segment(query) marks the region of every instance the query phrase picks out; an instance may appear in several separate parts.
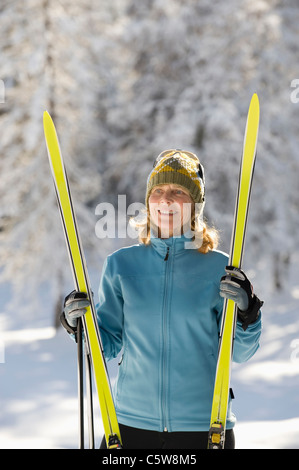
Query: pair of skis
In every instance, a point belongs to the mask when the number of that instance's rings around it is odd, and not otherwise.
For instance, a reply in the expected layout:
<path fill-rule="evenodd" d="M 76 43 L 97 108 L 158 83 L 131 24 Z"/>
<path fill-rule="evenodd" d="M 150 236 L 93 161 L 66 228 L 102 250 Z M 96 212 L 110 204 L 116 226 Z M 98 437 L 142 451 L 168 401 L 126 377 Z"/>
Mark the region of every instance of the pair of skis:
<path fill-rule="evenodd" d="M 86 344 L 86 361 L 89 384 L 91 382 L 90 375 L 92 367 L 94 375 L 108 449 L 121 448 L 122 444 L 105 361 L 92 295 L 71 197 L 67 176 L 61 154 L 54 124 L 49 114 L 44 112 L 44 128 L 47 147 L 54 184 L 76 289 L 87 293 L 91 302 L 91 306 L 82 320 Z M 208 444 L 208 449 L 220 449 L 224 448 L 231 367 L 236 318 L 236 310 L 235 303 L 230 300 L 225 300 L 224 305 L 213 397 Z M 248 114 L 244 140 L 243 155 L 240 168 L 239 180 L 230 253 L 229 264 L 237 268 L 241 267 L 243 255 L 250 197 L 255 161 L 259 122 L 259 100 L 255 93 L 251 100 Z M 79 374 L 80 426 L 80 447 L 84 446 L 84 440 L 82 436 L 83 408 L 83 381 L 81 360 L 82 356 L 81 333 L 79 333 L 79 345 L 78 352 Z M 92 415 L 92 403 L 88 414 Z"/>

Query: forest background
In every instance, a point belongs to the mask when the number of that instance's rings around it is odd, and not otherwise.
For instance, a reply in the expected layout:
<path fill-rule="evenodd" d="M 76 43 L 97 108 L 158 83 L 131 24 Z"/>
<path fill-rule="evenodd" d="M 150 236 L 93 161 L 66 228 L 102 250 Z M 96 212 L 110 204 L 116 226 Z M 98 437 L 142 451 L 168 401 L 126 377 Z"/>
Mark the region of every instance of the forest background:
<path fill-rule="evenodd" d="M 244 264 L 257 293 L 265 302 L 263 313 L 264 330 L 261 348 L 253 360 L 232 372 L 238 391 L 235 408 L 240 424 L 240 447 L 296 447 L 299 435 L 298 380 L 299 325 L 298 314 L 299 290 L 298 264 L 299 154 L 299 72 L 298 68 L 299 6 L 297 0 L 217 0 L 212 3 L 207 0 L 113 0 L 79 0 L 1 1 L 0 12 L 0 130 L 0 279 L 1 283 L 0 350 L 0 403 L 0 447 L 71 447 L 76 445 L 76 377 L 75 350 L 58 325 L 57 319 L 65 295 L 74 288 L 47 157 L 42 124 L 43 111 L 48 110 L 54 119 L 68 173 L 83 244 L 86 252 L 93 288 L 96 293 L 103 260 L 111 251 L 137 241 L 125 236 L 124 226 L 117 224 L 118 197 L 125 194 L 127 207 L 134 202 L 144 202 L 146 179 L 156 156 L 165 148 L 182 148 L 196 152 L 205 167 L 206 181 L 206 219 L 220 230 L 222 251 L 229 251 L 238 174 L 248 107 L 253 92 L 258 92 L 261 109 L 260 131 Z M 116 238 L 100 238 L 95 230 L 99 217 L 96 209 L 102 201 L 116 208 Z M 269 431 L 269 421 L 273 437 L 254 436 L 257 428 Z M 112 381 L 118 367 L 111 365 Z M 61 427 L 61 415 L 69 429 Z"/>

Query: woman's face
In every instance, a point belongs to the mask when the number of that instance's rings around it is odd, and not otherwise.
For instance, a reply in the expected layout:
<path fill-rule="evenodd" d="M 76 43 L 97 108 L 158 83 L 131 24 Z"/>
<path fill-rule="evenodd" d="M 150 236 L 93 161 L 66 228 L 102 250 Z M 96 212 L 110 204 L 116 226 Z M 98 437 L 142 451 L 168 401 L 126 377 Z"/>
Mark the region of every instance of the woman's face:
<path fill-rule="evenodd" d="M 159 229 L 159 237 L 163 238 L 167 238 L 181 235 L 184 227 L 188 224 L 190 229 L 191 213 L 192 206 L 193 204 L 192 199 L 187 189 L 175 184 L 162 184 L 154 187 L 149 198 L 149 206 L 151 221 Z"/>

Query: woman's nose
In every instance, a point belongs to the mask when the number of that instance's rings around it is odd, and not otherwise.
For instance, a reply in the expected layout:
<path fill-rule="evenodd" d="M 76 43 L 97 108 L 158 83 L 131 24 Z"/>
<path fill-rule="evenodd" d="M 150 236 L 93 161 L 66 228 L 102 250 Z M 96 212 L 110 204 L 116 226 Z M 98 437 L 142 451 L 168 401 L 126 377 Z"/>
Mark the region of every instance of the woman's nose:
<path fill-rule="evenodd" d="M 170 202 L 170 203 L 173 202 L 173 196 L 171 191 L 165 191 L 162 196 L 161 199 L 161 201 Z"/>

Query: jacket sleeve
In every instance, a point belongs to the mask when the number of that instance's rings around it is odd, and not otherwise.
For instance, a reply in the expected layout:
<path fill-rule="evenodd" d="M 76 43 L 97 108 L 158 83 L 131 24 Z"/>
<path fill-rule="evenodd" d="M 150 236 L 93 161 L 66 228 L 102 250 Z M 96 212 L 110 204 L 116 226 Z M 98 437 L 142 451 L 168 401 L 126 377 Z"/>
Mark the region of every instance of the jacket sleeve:
<path fill-rule="evenodd" d="M 110 258 L 108 257 L 104 262 L 100 284 L 98 294 L 99 298 L 99 302 L 96 307 L 97 318 L 106 361 L 116 357 L 120 351 L 122 347 L 123 321 L 123 298 L 118 276 L 112 274 L 110 263 Z"/>
<path fill-rule="evenodd" d="M 234 342 L 233 357 L 233 362 L 240 363 L 248 361 L 255 353 L 259 347 L 259 343 L 262 327 L 262 314 L 260 309 L 259 318 L 253 323 L 249 325 L 245 332 L 243 329 L 241 322 L 237 319 L 236 325 L 235 338 Z M 223 300 L 221 297 L 217 307 L 218 333 L 220 333 L 221 324 L 221 320 L 223 312 Z"/>
<path fill-rule="evenodd" d="M 237 363 L 245 362 L 251 358 L 255 353 L 259 347 L 259 341 L 261 333 L 262 325 L 261 315 L 262 317 L 261 310 L 258 319 L 253 323 L 249 325 L 245 332 L 243 329 L 241 323 L 237 320 L 235 336 L 234 344 L 233 357 L 233 361 Z"/>

